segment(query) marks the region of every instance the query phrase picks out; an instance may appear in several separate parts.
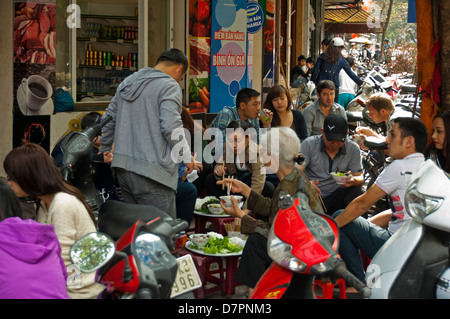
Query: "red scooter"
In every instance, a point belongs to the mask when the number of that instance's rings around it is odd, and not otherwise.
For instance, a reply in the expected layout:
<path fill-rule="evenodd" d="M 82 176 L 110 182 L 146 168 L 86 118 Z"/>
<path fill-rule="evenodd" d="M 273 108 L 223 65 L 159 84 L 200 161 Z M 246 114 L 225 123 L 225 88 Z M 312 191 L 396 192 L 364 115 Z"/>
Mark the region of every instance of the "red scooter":
<path fill-rule="evenodd" d="M 101 232 L 91 233 L 78 240 L 71 249 L 70 255 L 73 263 L 78 266 L 81 272 L 91 272 L 97 270 L 97 281 L 107 287 L 102 295 L 102 299 L 160 299 L 180 297 L 187 298 L 187 293 L 201 286 L 201 282 L 191 256 L 187 255 L 177 258 L 177 252 L 184 247 L 187 237 L 184 231 L 188 228 L 187 222 L 180 219 L 173 220 L 164 213 L 153 207 L 145 205 L 136 205 L 115 201 L 107 201 L 100 210 L 99 219 L 99 227 Z"/>
<path fill-rule="evenodd" d="M 268 239 L 268 253 L 274 262 L 263 275 L 257 284 L 251 297 L 253 299 L 280 299 L 285 298 L 314 299 L 313 283 L 316 277 L 328 278 L 332 281 L 342 277 L 348 285 L 357 289 L 361 294 L 363 298 L 368 298 L 370 294 L 370 289 L 347 270 L 345 264 L 338 254 L 339 232 L 337 225 L 332 218 L 324 214 L 315 212 L 310 208 L 305 186 L 306 180 L 301 176 L 298 181 L 298 189 L 294 198 L 287 194 L 280 194 L 280 209 L 272 225 Z"/>

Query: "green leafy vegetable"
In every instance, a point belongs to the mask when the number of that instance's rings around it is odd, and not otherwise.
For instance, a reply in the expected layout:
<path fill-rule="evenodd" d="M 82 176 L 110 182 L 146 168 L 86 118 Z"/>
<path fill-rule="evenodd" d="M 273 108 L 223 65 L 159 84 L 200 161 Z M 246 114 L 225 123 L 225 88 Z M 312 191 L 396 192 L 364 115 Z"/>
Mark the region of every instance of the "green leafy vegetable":
<path fill-rule="evenodd" d="M 243 250 L 243 247 L 229 242 L 229 238 L 230 237 L 226 236 L 223 238 L 217 238 L 211 237 L 208 242 L 203 249 L 193 244 L 191 246 L 192 249 L 202 250 L 206 253 L 211 254 L 218 254 L 235 253 L 239 252 Z"/>
<path fill-rule="evenodd" d="M 229 242 L 229 238 L 230 237 L 226 236 L 223 238 L 210 238 L 208 242 L 204 248 L 205 253 L 213 254 L 222 253 L 222 254 L 229 253 L 233 253 L 240 252 L 243 248 L 243 247 L 233 244 Z"/>
<path fill-rule="evenodd" d="M 344 171 L 339 170 L 337 169 L 335 173 L 335 175 L 340 176 L 348 176 L 348 173 Z"/>
<path fill-rule="evenodd" d="M 209 213 L 208 207 L 206 207 L 210 204 L 220 204 L 220 201 L 217 199 L 216 199 L 213 198 L 208 201 L 207 201 L 201 205 L 200 209 L 197 209 L 197 211 L 203 212 L 205 213 Z"/>
<path fill-rule="evenodd" d="M 192 101 L 197 101 L 198 99 L 199 89 L 192 78 L 190 79 L 189 90 L 189 100 Z"/>

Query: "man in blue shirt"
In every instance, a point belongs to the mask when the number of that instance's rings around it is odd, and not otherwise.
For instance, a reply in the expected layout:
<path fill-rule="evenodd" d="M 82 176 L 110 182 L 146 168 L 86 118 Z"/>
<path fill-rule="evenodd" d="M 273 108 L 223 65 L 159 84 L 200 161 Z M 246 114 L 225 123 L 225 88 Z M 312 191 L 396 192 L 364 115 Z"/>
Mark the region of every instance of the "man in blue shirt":
<path fill-rule="evenodd" d="M 220 111 L 212 122 L 209 128 L 215 128 L 220 129 L 222 133 L 223 143 L 226 143 L 226 127 L 233 121 L 239 121 L 248 122 L 250 128 L 254 128 L 258 135 L 260 126 L 258 114 L 261 108 L 261 104 L 260 93 L 253 89 L 249 88 L 243 88 L 237 93 L 236 100 L 236 106 L 232 107 L 226 106 Z M 269 110 L 264 110 L 270 115 L 270 120 L 268 123 L 264 123 L 264 127 L 270 127 L 270 123 L 273 115 Z"/>

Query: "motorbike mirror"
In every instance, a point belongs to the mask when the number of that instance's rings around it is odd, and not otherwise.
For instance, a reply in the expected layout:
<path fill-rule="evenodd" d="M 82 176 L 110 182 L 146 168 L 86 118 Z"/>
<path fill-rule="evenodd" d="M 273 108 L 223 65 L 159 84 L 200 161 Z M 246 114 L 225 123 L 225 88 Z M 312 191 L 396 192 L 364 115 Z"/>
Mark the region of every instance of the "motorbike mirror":
<path fill-rule="evenodd" d="M 99 232 L 94 232 L 84 236 L 75 242 L 71 248 L 69 253 L 72 263 L 78 266 L 81 272 L 85 272 L 85 273 L 94 271 L 100 268 L 108 262 L 115 254 L 115 245 L 113 240 L 106 234 Z"/>

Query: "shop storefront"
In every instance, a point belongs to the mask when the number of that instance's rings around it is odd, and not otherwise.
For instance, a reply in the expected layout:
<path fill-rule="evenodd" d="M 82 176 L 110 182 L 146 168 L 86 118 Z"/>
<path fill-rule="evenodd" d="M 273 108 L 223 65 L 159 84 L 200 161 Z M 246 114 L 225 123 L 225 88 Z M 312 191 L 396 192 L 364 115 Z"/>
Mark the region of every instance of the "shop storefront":
<path fill-rule="evenodd" d="M 194 113 L 217 113 L 226 105 L 234 105 L 236 93 L 241 88 L 250 86 L 262 92 L 263 84 L 263 66 L 264 73 L 273 74 L 274 53 L 261 48 L 270 48 L 274 34 L 266 29 L 273 27 L 273 23 L 266 24 L 267 17 L 273 18 L 273 12 L 267 13 L 266 7 L 273 9 L 274 0 L 126 0 L 34 0 L 29 2 L 16 0 L 11 4 L 2 3 L 3 14 L 12 26 L 11 33 L 6 39 L 11 43 L 13 55 L 1 55 L 2 60 L 12 67 L 12 85 L 4 79 L 1 87 L 13 92 L 13 98 L 1 106 L 3 113 L 12 110 L 12 119 L 6 117 L 9 132 L 3 136 L 12 140 L 12 144 L 4 143 L 4 157 L 8 150 L 25 142 L 35 142 L 50 151 L 59 138 L 71 130 L 80 130 L 80 118 L 89 111 L 104 111 L 118 86 L 125 77 L 142 68 L 154 65 L 159 54 L 168 47 L 176 47 L 186 52 L 191 66 L 184 80 L 180 84 L 184 92 L 184 103 Z M 270 35 L 263 38 L 263 32 Z"/>
<path fill-rule="evenodd" d="M 118 86 L 124 78 L 141 68 L 154 65 L 160 52 L 169 47 L 175 47 L 174 1 L 160 0 L 77 0 L 43 0 L 34 2 L 15 1 L 13 7 L 13 89 L 14 93 L 13 110 L 13 148 L 25 142 L 33 142 L 41 145 L 48 150 L 66 131 L 80 129 L 79 113 L 95 110 L 101 112 L 107 107 Z M 184 25 L 180 24 L 177 28 L 182 32 Z M 182 49 L 185 41 L 181 41 Z M 56 131 L 53 126 L 59 127 Z"/>

